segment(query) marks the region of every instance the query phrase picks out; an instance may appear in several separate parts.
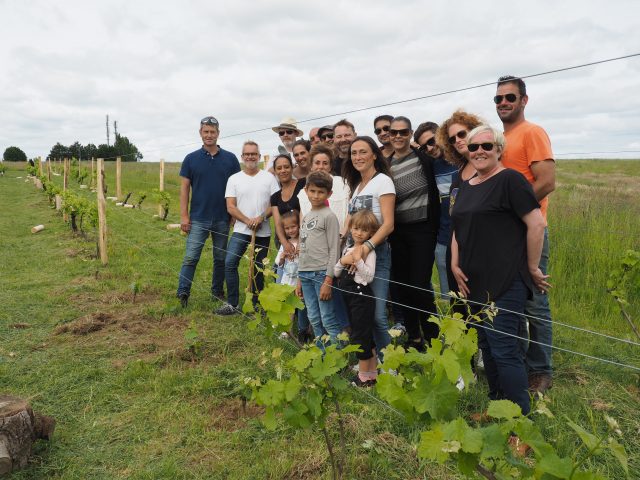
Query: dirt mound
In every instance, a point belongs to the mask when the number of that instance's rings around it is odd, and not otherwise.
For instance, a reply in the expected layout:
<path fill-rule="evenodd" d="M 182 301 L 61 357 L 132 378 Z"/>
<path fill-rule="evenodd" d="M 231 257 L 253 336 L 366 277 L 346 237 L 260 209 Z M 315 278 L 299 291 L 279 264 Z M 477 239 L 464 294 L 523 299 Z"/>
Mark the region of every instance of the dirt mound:
<path fill-rule="evenodd" d="M 212 413 L 211 424 L 213 428 L 227 432 L 232 432 L 244 427 L 249 420 L 261 416 L 264 412 L 264 408 L 248 401 L 245 405 L 240 399 L 226 399 L 212 407 Z"/>
<path fill-rule="evenodd" d="M 114 318 L 109 314 L 100 312 L 95 314 L 88 315 L 73 321 L 59 326 L 55 329 L 54 334 L 58 335 L 66 333 L 71 333 L 75 335 L 84 335 L 101 330 L 107 326 L 115 322 Z"/>

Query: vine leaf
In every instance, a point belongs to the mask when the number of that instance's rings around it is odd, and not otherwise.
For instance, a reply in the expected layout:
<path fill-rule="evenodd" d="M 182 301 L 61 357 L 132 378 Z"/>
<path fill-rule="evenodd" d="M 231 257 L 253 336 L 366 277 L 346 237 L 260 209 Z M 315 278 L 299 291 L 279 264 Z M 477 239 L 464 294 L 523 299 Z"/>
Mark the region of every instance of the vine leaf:
<path fill-rule="evenodd" d="M 421 439 L 417 448 L 417 452 L 420 457 L 437 461 L 439 463 L 443 463 L 448 459 L 449 455 L 445 450 L 448 446 L 446 441 L 444 439 L 444 433 L 439 425 L 437 425 L 431 430 L 421 433 Z"/>
<path fill-rule="evenodd" d="M 594 435 L 587 431 L 582 427 L 576 424 L 567 418 L 567 423 L 578 435 L 589 451 L 593 451 L 593 455 L 599 455 L 603 453 L 603 448 L 599 446 L 600 440 Z"/>
<path fill-rule="evenodd" d="M 611 452 L 621 465 L 628 476 L 628 464 L 627 455 L 624 447 L 620 444 L 614 439 L 610 437 L 608 447 Z"/>
<path fill-rule="evenodd" d="M 488 407 L 487 414 L 491 417 L 498 419 L 509 419 L 519 417 L 522 415 L 521 408 L 516 404 L 508 400 L 495 400 L 490 402 Z"/>
<path fill-rule="evenodd" d="M 573 461 L 569 458 L 560 458 L 555 452 L 551 454 L 541 458 L 538 464 L 538 470 L 555 476 L 561 479 L 570 479 L 573 468 Z"/>

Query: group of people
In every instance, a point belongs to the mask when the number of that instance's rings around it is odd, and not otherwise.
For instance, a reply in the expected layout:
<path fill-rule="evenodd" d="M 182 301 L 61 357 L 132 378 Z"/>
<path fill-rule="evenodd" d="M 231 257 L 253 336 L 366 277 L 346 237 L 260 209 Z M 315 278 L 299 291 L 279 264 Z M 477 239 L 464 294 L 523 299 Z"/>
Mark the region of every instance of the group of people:
<path fill-rule="evenodd" d="M 430 275 L 436 264 L 441 296 L 456 301 L 450 290 L 469 301 L 464 307 L 483 315 L 483 307 L 495 303 L 498 315 L 477 325 L 479 342 L 492 400 L 505 398 L 517 403 L 525 414 L 529 412 L 529 392 L 543 392 L 551 386 L 551 318 L 547 296 L 549 248 L 546 219 L 548 196 L 555 188 L 555 164 L 548 135 L 541 127 L 524 120 L 528 97 L 523 79 L 508 76 L 499 78 L 494 103 L 503 128 L 497 130 L 473 113 L 458 110 L 440 124 L 425 121 L 416 128 L 405 116 L 380 115 L 372 122 L 378 142 L 368 136 L 358 136 L 354 125 L 344 118 L 335 124 L 311 129 L 307 141 L 292 117 L 273 127 L 283 144 L 262 170 L 258 165 L 262 154 L 254 141 L 245 142 L 242 149 L 243 170 L 235 156 L 217 145 L 219 125 L 215 117 L 203 117 L 199 128 L 204 147 L 186 156 L 181 168 L 181 229 L 189 234 L 177 294 L 183 306 L 187 305 L 195 269 L 207 236 L 212 236 L 214 264 L 211 295 L 225 302 L 214 313 L 228 315 L 238 313 L 239 295 L 238 265 L 255 236 L 256 262 L 260 267 L 269 250 L 271 235 L 270 216 L 274 224 L 279 282 L 293 284 L 306 306 L 297 316 L 299 338 L 306 341 L 327 335 L 332 343 L 346 329 L 352 342 L 361 345 L 356 386 L 370 386 L 376 383 L 377 364 L 390 340 L 388 304 L 397 327 L 406 331 L 406 346 L 422 352 L 439 333 L 437 325 L 427 319 L 438 312 Z M 255 278 L 253 302 L 263 286 L 263 277 L 259 270 Z"/>

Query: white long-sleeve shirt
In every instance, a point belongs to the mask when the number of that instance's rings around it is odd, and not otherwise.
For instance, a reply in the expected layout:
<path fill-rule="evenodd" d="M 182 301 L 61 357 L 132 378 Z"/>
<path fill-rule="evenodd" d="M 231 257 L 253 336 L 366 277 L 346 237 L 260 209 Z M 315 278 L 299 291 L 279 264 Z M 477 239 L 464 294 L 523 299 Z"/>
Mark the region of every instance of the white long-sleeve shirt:
<path fill-rule="evenodd" d="M 371 251 L 367 256 L 365 261 L 361 259 L 355 264 L 356 270 L 354 277 L 355 282 L 362 285 L 366 285 L 370 283 L 374 280 L 375 274 L 376 256 L 375 251 Z M 349 267 L 341 264 L 339 259 L 334 268 L 334 273 L 335 277 L 339 277 L 344 269 Z M 344 249 L 341 257 L 352 252 L 354 247 L 349 247 Z"/>

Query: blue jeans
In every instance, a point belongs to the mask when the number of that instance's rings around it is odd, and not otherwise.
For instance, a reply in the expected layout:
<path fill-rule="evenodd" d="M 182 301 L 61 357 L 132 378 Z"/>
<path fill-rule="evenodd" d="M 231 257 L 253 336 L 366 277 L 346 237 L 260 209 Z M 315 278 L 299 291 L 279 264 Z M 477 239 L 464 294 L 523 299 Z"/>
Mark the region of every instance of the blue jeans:
<path fill-rule="evenodd" d="M 335 288 L 332 291 L 332 298 L 334 305 L 334 310 L 337 320 L 341 326 L 342 331 L 343 330 L 350 326 L 349 320 L 349 316 L 346 304 L 343 295 L 348 295 L 348 293 L 342 291 Z"/>
<path fill-rule="evenodd" d="M 314 334 L 318 338 L 328 333 L 331 343 L 337 343 L 336 337 L 341 333 L 341 326 L 335 315 L 333 299 L 327 300 L 319 300 L 320 290 L 326 276 L 326 270 L 320 271 L 309 271 L 299 272 L 299 277 L 301 284 L 308 319 L 312 326 Z"/>
<path fill-rule="evenodd" d="M 446 264 L 447 252 L 447 245 L 443 244 L 437 243 L 434 251 L 435 255 L 435 262 L 437 269 L 439 279 L 440 291 L 440 298 L 448 300 L 448 296 L 449 288 L 448 281 Z"/>
<path fill-rule="evenodd" d="M 507 292 L 503 293 L 494 303 L 499 310 L 492 323 L 484 321 L 478 329 L 478 345 L 482 350 L 485 372 L 489 387 L 489 396 L 491 400 L 507 399 L 519 405 L 525 415 L 529 413 L 530 407 L 530 398 L 528 392 L 528 381 L 524 358 L 523 343 L 517 338 L 499 332 L 503 332 L 513 335 L 519 335 L 525 322 L 524 317 L 516 313 L 505 312 L 501 309 L 507 309 L 513 312 L 523 313 L 527 295 L 527 287 L 518 275 Z"/>
<path fill-rule="evenodd" d="M 376 247 L 376 269 L 374 281 L 370 284 L 373 294 L 376 298 L 373 335 L 377 353 L 380 361 L 383 361 L 383 355 L 381 351 L 388 346 L 391 340 L 388 330 L 389 328 L 386 307 L 386 300 L 389 294 L 389 281 L 391 274 L 391 252 L 389 243 L 386 241 Z"/>
<path fill-rule="evenodd" d="M 229 229 L 229 222 L 226 220 L 209 222 L 192 221 L 186 244 L 186 250 L 179 277 L 179 283 L 177 291 L 178 296 L 185 294 L 189 296 L 197 264 L 200 258 L 203 247 L 209 235 L 211 235 L 213 246 L 213 268 L 211 293 L 221 298 L 224 294 L 225 266 L 225 260 Z"/>
<path fill-rule="evenodd" d="M 533 373 L 552 374 L 552 329 L 551 316 L 548 295 L 535 291 L 532 299 L 527 301 L 525 305 L 524 313 L 537 318 L 527 318 L 529 325 L 529 339 L 542 343 L 549 346 L 545 346 L 535 343 L 529 343 L 526 358 L 526 363 L 529 374 Z M 543 274 L 547 273 L 549 258 L 549 251 L 548 230 L 545 228 L 544 241 L 539 267 Z M 538 317 L 549 321 L 537 320 Z"/>
<path fill-rule="evenodd" d="M 251 241 L 251 236 L 234 232 L 231 237 L 227 249 L 227 253 L 225 261 L 225 275 L 226 275 L 228 303 L 236 307 L 239 305 L 239 281 L 238 266 Z M 254 259 L 255 284 L 253 290 L 253 301 L 254 307 L 257 303 L 257 297 L 264 285 L 264 278 L 261 269 L 264 268 L 263 261 L 267 254 L 270 241 L 270 237 L 256 237 L 255 246 L 257 250 Z"/>

